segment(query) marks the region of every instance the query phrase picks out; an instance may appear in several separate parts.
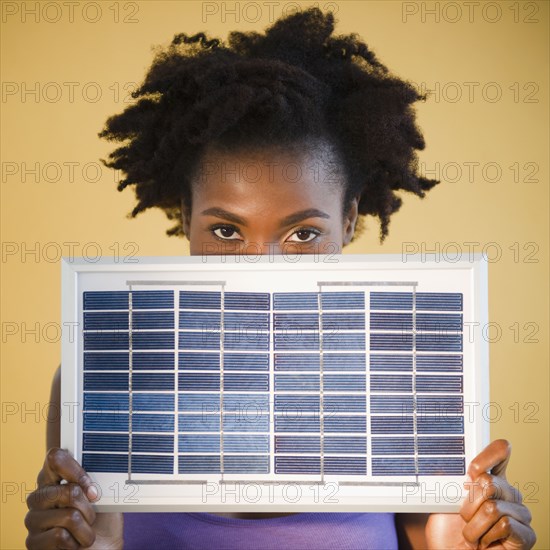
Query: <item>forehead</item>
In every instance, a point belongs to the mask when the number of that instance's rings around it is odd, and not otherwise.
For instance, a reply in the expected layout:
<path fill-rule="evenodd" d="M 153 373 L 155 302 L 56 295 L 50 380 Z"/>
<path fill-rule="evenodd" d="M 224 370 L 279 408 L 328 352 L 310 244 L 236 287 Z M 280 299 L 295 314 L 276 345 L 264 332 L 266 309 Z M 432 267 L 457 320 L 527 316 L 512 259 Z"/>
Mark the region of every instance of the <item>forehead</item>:
<path fill-rule="evenodd" d="M 344 184 L 343 168 L 334 149 L 322 144 L 314 146 L 303 146 L 254 149 L 231 151 L 216 149 L 208 149 L 202 157 L 192 184 L 193 203 L 215 200 L 239 204 L 244 207 L 248 204 L 263 202 L 282 203 L 305 202 L 326 202 L 341 197 Z"/>

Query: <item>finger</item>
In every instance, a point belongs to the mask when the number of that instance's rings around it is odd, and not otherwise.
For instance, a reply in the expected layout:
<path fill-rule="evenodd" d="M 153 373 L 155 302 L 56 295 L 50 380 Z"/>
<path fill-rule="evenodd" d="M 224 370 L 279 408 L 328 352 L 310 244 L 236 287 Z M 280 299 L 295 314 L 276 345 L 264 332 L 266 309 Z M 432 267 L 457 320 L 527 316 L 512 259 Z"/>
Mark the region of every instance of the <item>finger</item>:
<path fill-rule="evenodd" d="M 42 511 L 54 508 L 76 508 L 90 525 L 94 524 L 96 517 L 96 513 L 92 506 L 83 493 L 82 489 L 78 484 L 71 483 L 60 485 L 50 485 L 37 490 L 27 496 L 27 505 L 30 510 Z"/>
<path fill-rule="evenodd" d="M 37 482 L 39 488 L 49 485 L 57 484 L 63 480 L 79 484 L 90 501 L 94 501 L 98 498 L 99 493 L 91 478 L 76 460 L 66 450 L 57 448 L 52 448 L 47 453 L 43 467 L 39 474 Z"/>
<path fill-rule="evenodd" d="M 79 548 L 79 544 L 66 529 L 59 527 L 55 527 L 52 529 L 39 533 L 29 534 L 26 540 L 26 545 L 29 550 L 74 550 Z"/>
<path fill-rule="evenodd" d="M 50 530 L 57 527 L 66 529 L 75 540 L 83 547 L 88 547 L 92 545 L 95 539 L 95 535 L 93 530 L 79 510 L 72 508 L 64 508 L 60 509 L 52 509 L 39 512 L 30 512 L 25 518 L 25 524 L 29 532 L 37 532 Z"/>
<path fill-rule="evenodd" d="M 461 507 L 460 513 L 464 520 L 468 522 L 475 514 L 483 503 L 488 500 L 501 500 L 517 504 L 522 504 L 522 496 L 519 490 L 511 485 L 505 480 L 499 477 L 484 473 L 478 477 L 477 481 L 465 482 L 464 486 L 468 489 L 468 493 Z"/>
<path fill-rule="evenodd" d="M 477 544 L 479 540 L 501 523 L 502 518 L 506 517 L 511 518 L 523 524 L 528 524 L 531 519 L 530 513 L 525 506 L 499 500 L 487 500 L 482 504 L 477 512 L 471 520 L 467 522 L 462 531 L 463 536 L 468 542 Z"/>
<path fill-rule="evenodd" d="M 533 529 L 529 526 L 512 517 L 504 516 L 483 536 L 480 542 L 480 546 L 482 549 L 499 540 L 503 539 L 513 544 L 513 547 L 521 548 L 523 550 L 529 550 L 535 545 L 536 539 L 536 535 Z"/>
<path fill-rule="evenodd" d="M 511 453 L 511 444 L 506 440 L 500 439 L 492 442 L 480 453 L 473 459 L 468 468 L 468 474 L 473 481 L 482 473 L 489 472 L 505 479 L 506 469 L 510 459 Z"/>

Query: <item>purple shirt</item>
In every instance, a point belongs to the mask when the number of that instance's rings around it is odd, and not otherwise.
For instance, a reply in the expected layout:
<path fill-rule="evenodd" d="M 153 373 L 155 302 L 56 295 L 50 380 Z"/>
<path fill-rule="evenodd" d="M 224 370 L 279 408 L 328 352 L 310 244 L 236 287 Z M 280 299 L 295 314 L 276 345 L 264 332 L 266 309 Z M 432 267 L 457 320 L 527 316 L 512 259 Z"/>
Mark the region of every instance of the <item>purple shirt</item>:
<path fill-rule="evenodd" d="M 323 549 L 338 550 L 398 550 L 394 513 L 301 513 L 273 518 L 253 519 L 228 518 L 209 513 L 124 513 L 124 550 L 150 550 L 154 548 L 186 550 L 279 550 L 283 549 L 302 550 L 319 550 Z"/>

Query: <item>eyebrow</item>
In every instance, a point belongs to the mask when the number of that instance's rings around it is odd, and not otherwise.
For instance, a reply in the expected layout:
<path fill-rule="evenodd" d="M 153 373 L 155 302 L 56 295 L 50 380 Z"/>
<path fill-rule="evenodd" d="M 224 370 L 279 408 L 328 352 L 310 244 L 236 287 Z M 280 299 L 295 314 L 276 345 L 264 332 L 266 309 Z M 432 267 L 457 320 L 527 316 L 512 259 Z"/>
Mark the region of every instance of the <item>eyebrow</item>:
<path fill-rule="evenodd" d="M 280 225 L 281 227 L 293 224 L 308 218 L 312 218 L 316 217 L 321 218 L 330 219 L 330 215 L 318 209 L 310 208 L 291 214 L 283 219 Z M 219 207 L 211 207 L 201 212 L 201 215 L 211 215 L 223 218 L 246 227 L 248 225 L 244 219 L 237 215 Z"/>

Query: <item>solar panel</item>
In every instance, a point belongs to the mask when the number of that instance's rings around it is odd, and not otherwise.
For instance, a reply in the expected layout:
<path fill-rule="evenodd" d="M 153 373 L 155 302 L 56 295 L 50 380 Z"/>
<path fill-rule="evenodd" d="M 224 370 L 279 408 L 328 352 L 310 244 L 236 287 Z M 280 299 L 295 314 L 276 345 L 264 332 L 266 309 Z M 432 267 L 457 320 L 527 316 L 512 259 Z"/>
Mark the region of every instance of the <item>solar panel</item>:
<path fill-rule="evenodd" d="M 480 412 L 488 399 L 488 346 L 480 330 L 488 321 L 486 260 L 480 255 L 456 261 L 428 261 L 418 256 L 386 255 L 257 256 L 252 262 L 243 256 L 142 257 L 132 264 L 105 258 L 93 263 L 80 258 L 62 259 L 62 403 L 69 413 L 62 416 L 62 447 L 69 449 L 97 483 L 100 492 L 99 511 L 151 510 L 156 511 L 457 511 L 464 496 L 463 482 L 468 463 L 488 442 L 488 426 Z"/>

